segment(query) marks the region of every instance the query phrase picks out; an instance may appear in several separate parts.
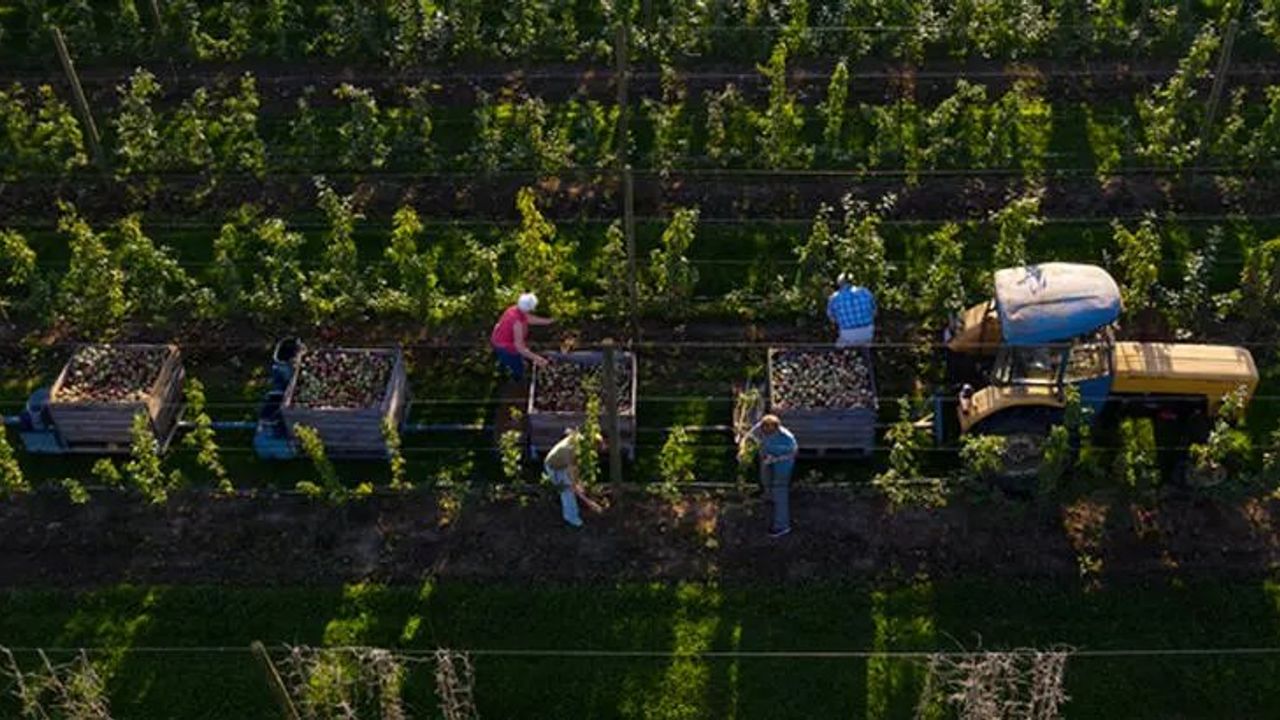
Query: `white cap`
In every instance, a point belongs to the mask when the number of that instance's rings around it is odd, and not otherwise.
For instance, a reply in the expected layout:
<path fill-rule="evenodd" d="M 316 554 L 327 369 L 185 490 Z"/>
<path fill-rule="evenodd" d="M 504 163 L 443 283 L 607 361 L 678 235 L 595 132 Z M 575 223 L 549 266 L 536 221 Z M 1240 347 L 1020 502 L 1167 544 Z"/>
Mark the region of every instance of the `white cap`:
<path fill-rule="evenodd" d="M 522 312 L 532 312 L 536 309 L 538 302 L 537 296 L 532 293 L 524 293 L 518 297 L 517 306 Z"/>
<path fill-rule="evenodd" d="M 853 283 L 852 275 L 847 272 L 843 272 L 838 275 L 837 282 L 838 286 L 852 285 Z"/>

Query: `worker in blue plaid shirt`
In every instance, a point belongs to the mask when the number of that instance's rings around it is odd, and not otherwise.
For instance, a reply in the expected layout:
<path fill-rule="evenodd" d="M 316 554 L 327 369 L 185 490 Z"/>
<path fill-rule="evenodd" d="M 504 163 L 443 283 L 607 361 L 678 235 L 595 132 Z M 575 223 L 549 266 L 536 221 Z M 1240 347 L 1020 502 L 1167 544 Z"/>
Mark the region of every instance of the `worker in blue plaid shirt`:
<path fill-rule="evenodd" d="M 876 303 L 873 295 L 868 289 L 853 284 L 851 277 L 845 272 L 838 277 L 838 289 L 830 296 L 827 307 L 827 316 L 838 330 L 837 347 L 845 347 L 870 344 L 874 336 L 874 322 L 876 311 Z"/>

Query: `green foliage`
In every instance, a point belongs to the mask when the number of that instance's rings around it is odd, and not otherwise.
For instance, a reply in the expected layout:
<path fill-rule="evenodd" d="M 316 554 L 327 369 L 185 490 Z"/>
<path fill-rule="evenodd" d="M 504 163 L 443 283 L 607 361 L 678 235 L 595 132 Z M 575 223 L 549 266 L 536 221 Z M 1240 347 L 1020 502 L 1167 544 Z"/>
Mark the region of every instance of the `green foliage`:
<path fill-rule="evenodd" d="M 1035 178 L 1040 176 L 1045 169 L 1052 135 L 1052 105 L 1039 94 L 1029 80 L 1019 80 L 991 108 L 987 132 L 993 139 L 992 156 L 988 164 L 1001 167 L 1021 167 L 1027 177 Z"/>
<path fill-rule="evenodd" d="M 549 53 L 554 57 L 572 60 L 578 56 L 578 35 L 573 3 L 556 0 L 513 0 L 503 4 L 502 22 L 498 27 L 498 39 L 497 46 L 505 57 L 525 59 L 536 54 Z"/>
<path fill-rule="evenodd" d="M 1245 412 L 1249 395 L 1248 388 L 1240 387 L 1224 396 L 1219 407 L 1214 425 L 1205 443 L 1194 443 L 1188 448 L 1192 464 L 1191 483 L 1203 486 L 1217 485 L 1231 477 L 1242 481 L 1253 456 L 1253 446 L 1249 434 L 1244 430 Z"/>
<path fill-rule="evenodd" d="M 549 175 L 562 171 L 574 162 L 574 150 L 567 125 L 555 122 L 549 105 L 540 98 L 526 98 L 519 100 L 505 93 L 496 100 L 484 92 L 478 94 L 478 102 L 475 112 L 475 138 L 471 151 L 471 160 L 481 170 L 488 172 L 511 169 L 526 169 Z"/>
<path fill-rule="evenodd" d="M 1126 127 L 1120 123 L 1108 122 L 1095 116 L 1093 108 L 1082 102 L 1085 117 L 1087 138 L 1093 157 L 1096 177 L 1104 184 L 1122 165 L 1123 152 L 1122 148 Z"/>
<path fill-rule="evenodd" d="M 296 486 L 299 491 L 313 498 L 326 500 L 332 503 L 339 504 L 347 500 L 351 493 L 342 485 L 336 468 L 329 458 L 323 441 L 316 429 L 305 425 L 295 425 L 293 431 L 301 452 L 311 463 L 316 474 L 316 481 L 299 481 Z"/>
<path fill-rule="evenodd" d="M 318 269 L 312 275 L 307 301 L 312 314 L 319 322 L 351 320 L 363 313 L 369 299 L 354 237 L 355 226 L 363 217 L 355 208 L 355 196 L 340 196 L 322 177 L 315 180 L 319 205 L 326 218 L 327 226 Z"/>
<path fill-rule="evenodd" d="M 965 281 L 963 271 L 963 242 L 960 238 L 960 227 L 954 223 L 947 223 L 926 238 L 929 261 L 918 291 L 919 304 L 918 313 L 933 327 L 944 327 L 953 315 L 964 309 L 966 296 Z"/>
<path fill-rule="evenodd" d="M 298 233 L 289 231 L 283 220 L 276 218 L 262 218 L 256 209 L 246 206 L 237 211 L 223 226 L 213 244 L 214 257 L 212 272 L 222 315 L 243 316 L 260 323 L 269 324 L 296 323 L 303 315 L 307 278 L 302 266 L 302 254 L 306 240 Z"/>
<path fill-rule="evenodd" d="M 402 450 L 402 441 L 397 424 L 388 417 L 384 417 L 381 424 L 381 432 L 386 444 L 390 474 L 390 489 L 397 491 L 411 490 L 413 486 L 409 481 L 407 475 L 407 462 Z"/>
<path fill-rule="evenodd" d="M 88 163 L 80 127 L 67 105 L 59 99 L 50 85 L 39 85 L 34 99 L 29 99 L 23 87 L 15 83 L 7 90 L 0 89 L 0 180 L 16 180 L 23 173 L 48 173 L 64 176 Z"/>
<path fill-rule="evenodd" d="M 307 85 L 295 102 L 295 111 L 289 123 L 289 138 L 285 154 L 296 168 L 308 168 L 324 159 L 326 155 L 318 155 L 317 151 L 326 147 L 319 118 L 312 107 L 311 100 L 315 93 L 315 88 Z"/>
<path fill-rule="evenodd" d="M 12 447 L 8 439 L 7 432 L 0 428 L 0 499 L 13 497 L 13 496 L 31 491 L 31 486 L 25 477 Z"/>
<path fill-rule="evenodd" d="M 160 456 L 160 444 L 152 428 L 150 419 L 145 412 L 140 412 L 134 416 L 131 428 L 131 458 L 124 466 L 124 476 L 128 483 L 139 490 L 151 503 L 158 504 L 167 501 L 169 491 L 179 484 L 181 477 L 176 471 L 169 476 L 164 473 Z"/>
<path fill-rule="evenodd" d="M 991 480 L 1005 470 L 1005 452 L 1008 444 L 1005 436 L 998 435 L 966 434 L 961 439 L 962 445 L 959 453 L 964 475 L 970 479 Z"/>
<path fill-rule="evenodd" d="M 850 79 L 847 63 L 842 59 L 836 64 L 829 81 L 825 98 L 819 108 L 819 114 L 823 121 L 823 130 L 821 152 L 824 158 L 836 161 L 842 160 L 848 155 L 844 135 Z"/>
<path fill-rule="evenodd" d="M 898 418 L 886 432 L 885 440 L 889 445 L 889 468 L 872 478 L 872 484 L 884 494 L 891 508 L 916 507 L 943 507 L 946 503 L 946 492 L 941 479 L 925 477 L 921 467 L 922 455 L 927 445 L 925 433 L 915 425 L 914 414 L 910 401 L 905 397 L 898 400 Z"/>
<path fill-rule="evenodd" d="M 1113 475 L 1120 479 L 1127 488 L 1142 493 L 1149 493 L 1158 487 L 1161 481 L 1153 422 L 1150 418 L 1140 417 L 1130 417 L 1122 420 L 1119 427 L 1119 446 L 1113 462 Z"/>
<path fill-rule="evenodd" d="M 1081 395 L 1078 387 L 1074 385 L 1067 385 L 1064 390 L 1064 400 L 1063 421 L 1051 427 L 1042 446 L 1043 459 L 1037 473 L 1039 496 L 1044 497 L 1052 496 L 1059 488 L 1076 461 L 1076 447 L 1073 443 L 1080 442 L 1083 433 L 1088 431 L 1088 409 L 1083 406 Z"/>
<path fill-rule="evenodd" d="M 1152 306 L 1161 263 L 1161 239 L 1153 219 L 1148 217 L 1141 222 L 1136 231 L 1130 231 L 1117 221 L 1112 223 L 1114 239 L 1119 251 L 1116 261 L 1120 276 L 1121 294 L 1124 310 L 1132 316 L 1145 310 Z"/>
<path fill-rule="evenodd" d="M 1264 242 L 1248 244 L 1244 249 L 1245 257 L 1239 280 L 1240 301 L 1236 304 L 1241 310 L 1248 327 L 1270 334 L 1277 326 L 1277 317 L 1280 313 L 1280 236 Z"/>
<path fill-rule="evenodd" d="M 795 168 L 806 167 L 811 162 L 813 151 L 804 144 L 801 134 L 804 124 L 802 113 L 797 106 L 794 94 L 790 93 L 787 87 L 787 49 L 784 43 L 779 43 L 774 49 L 767 64 L 759 67 L 759 72 L 769 81 L 769 96 L 766 110 L 755 117 L 765 162 L 769 168 Z"/>
<path fill-rule="evenodd" d="M 87 504 L 91 497 L 87 489 L 78 479 L 69 478 L 63 478 L 60 482 L 60 486 L 67 492 L 70 502 L 75 505 L 82 505 Z"/>
<path fill-rule="evenodd" d="M 515 263 L 515 284 L 522 289 L 536 290 L 543 305 L 549 306 L 559 313 L 568 314 L 572 309 L 570 295 L 564 286 L 564 272 L 573 266 L 569 260 L 573 249 L 571 245 L 557 242 L 555 226 L 543 216 L 536 203 L 536 192 L 532 187 L 519 189 L 516 199 L 517 210 L 520 216 L 520 224 L 511 238 Z"/>
<path fill-rule="evenodd" d="M 419 85 L 402 87 L 401 91 L 405 98 L 406 103 L 387 108 L 385 112 L 390 140 L 390 160 L 396 165 L 418 170 L 431 167 L 435 161 L 435 149 L 433 138 L 435 128 L 427 98 L 431 87 L 425 82 Z"/>
<path fill-rule="evenodd" d="M 676 427 L 671 429 L 660 451 L 658 461 L 658 473 L 659 481 L 654 488 L 654 492 L 673 500 L 679 497 L 680 486 L 696 481 L 696 459 L 693 447 L 693 439 L 684 427 Z"/>
<path fill-rule="evenodd" d="M 592 272 L 604 300 L 604 316 L 616 319 L 626 317 L 629 313 L 630 304 L 629 273 L 629 263 L 624 231 L 621 222 L 613 221 L 606 230 L 605 240 L 593 263 Z"/>
<path fill-rule="evenodd" d="M 512 428 L 503 432 L 499 437 L 499 447 L 503 476 L 508 483 L 515 484 L 521 483 L 524 478 L 524 453 L 523 434 L 520 427 L 523 414 L 518 408 L 510 408 Z"/>
<path fill-rule="evenodd" d="M 265 144 L 258 131 L 258 114 L 261 106 L 254 77 L 246 72 L 240 79 L 235 92 L 225 92 L 219 99 L 209 126 L 209 141 L 213 151 L 213 169 L 218 173 L 243 172 L 261 178 L 267 171 Z"/>
<path fill-rule="evenodd" d="M 340 166 L 347 169 L 362 170 L 381 169 L 385 163 L 390 149 L 388 142 L 389 131 L 372 91 L 366 88 L 358 88 L 346 82 L 333 91 L 333 96 L 345 106 L 345 115 L 338 127 L 339 149 L 338 158 Z"/>
<path fill-rule="evenodd" d="M 196 451 L 196 464 L 211 475 L 218 492 L 229 495 L 235 491 L 228 472 L 223 463 L 212 420 L 206 410 L 207 401 L 203 384 L 197 378 L 188 377 L 184 384 L 185 412 L 192 426 L 190 432 L 184 436 L 182 442 L 185 447 Z"/>
<path fill-rule="evenodd" d="M 109 335 L 117 328 L 127 311 L 123 271 L 113 263 L 112 254 L 102 236 L 94 231 L 77 213 L 72 205 L 60 201 L 58 230 L 67 237 L 70 250 L 70 263 L 58 286 L 58 316 L 76 329 L 91 337 L 100 338 Z"/>
<path fill-rule="evenodd" d="M 578 466 L 578 480 L 584 487 L 591 487 L 599 482 L 601 469 L 600 456 L 597 443 L 603 435 L 601 425 L 601 414 L 602 402 L 599 383 L 589 382 L 587 389 L 587 395 L 583 421 L 574 437 L 574 453 Z"/>
<path fill-rule="evenodd" d="M 708 91 L 703 95 L 706 108 L 706 128 L 705 151 L 709 160 L 721 166 L 736 166 L 744 159 L 753 156 L 756 137 L 758 133 L 750 110 L 736 86 L 731 83 L 718 92 Z"/>
<path fill-rule="evenodd" d="M 439 281 L 437 270 L 440 254 L 440 246 L 434 245 L 426 252 L 419 250 L 418 241 L 423 232 L 423 225 L 416 211 L 407 205 L 397 210 L 392 219 L 391 240 L 385 251 L 381 286 L 375 296 L 374 304 L 383 313 L 408 315 L 420 321 L 436 319 L 439 314 Z"/>
<path fill-rule="evenodd" d="M 47 284 L 38 271 L 37 256 L 24 237 L 16 231 L 0 230 L 0 320 L 10 319 L 11 311 L 40 316 L 48 310 L 43 306 L 48 292 Z"/>
<path fill-rule="evenodd" d="M 124 486 L 124 477 L 114 462 L 109 458 L 99 458 L 92 467 L 91 473 L 96 480 L 103 485 L 109 487 L 118 488 Z"/>
<path fill-rule="evenodd" d="M 843 231 L 837 242 L 835 258 L 837 267 L 851 275 L 855 283 L 866 287 L 879 297 L 883 295 L 892 302 L 892 294 L 888 285 L 888 270 L 885 243 L 880 231 L 884 215 L 891 209 L 896 201 L 894 196 L 886 195 L 875 208 L 864 201 L 856 200 L 850 193 L 842 199 L 844 215 Z"/>
<path fill-rule="evenodd" d="M 471 234 L 464 234 L 461 240 L 460 252 L 440 273 L 442 277 L 452 278 L 456 281 L 454 294 L 445 310 L 447 315 L 453 318 L 492 321 L 492 316 L 501 306 L 504 300 L 504 290 L 499 266 L 500 252 L 497 247 L 487 247 Z"/>
<path fill-rule="evenodd" d="M 1183 260 L 1181 286 L 1175 290 L 1170 289 L 1163 291 L 1160 306 L 1173 328 L 1177 339 L 1187 340 L 1199 334 L 1213 316 L 1210 284 L 1224 234 L 1221 227 L 1216 226 L 1209 229 L 1204 246 L 1198 250 L 1188 251 Z"/>
<path fill-rule="evenodd" d="M 696 236 L 696 229 L 700 213 L 698 208 L 677 208 L 673 213 L 670 221 L 662 234 L 659 247 L 651 251 L 649 273 L 651 279 L 653 300 L 669 312 L 680 312 L 688 309 L 692 300 L 698 277 L 697 271 L 686 255 Z"/>
<path fill-rule="evenodd" d="M 1192 162 L 1200 151 L 1200 125 L 1205 111 L 1198 95 L 1202 84 L 1209 76 L 1221 40 L 1212 25 L 1206 24 L 1193 43 L 1187 55 L 1179 61 L 1177 70 L 1169 79 L 1138 99 L 1136 103 L 1138 115 L 1142 124 L 1142 140 L 1138 148 L 1139 156 L 1158 166 L 1180 169 Z"/>
<path fill-rule="evenodd" d="M 832 209 L 823 203 L 819 208 L 805 242 L 792 248 L 797 261 L 797 267 L 790 286 L 796 296 L 798 309 L 821 307 L 841 269 L 837 262 L 838 240 L 831 228 L 830 217 Z"/>
<path fill-rule="evenodd" d="M 653 126 L 653 166 L 664 174 L 668 173 L 690 154 L 691 130 L 685 114 L 687 91 L 676 69 L 664 63 L 661 69 L 661 84 L 662 94 L 660 102 L 647 97 L 642 100 L 642 105 L 647 113 Z"/>
<path fill-rule="evenodd" d="M 166 322 L 177 318 L 206 317 L 212 312 L 213 298 L 209 290 L 201 287 L 181 266 L 169 248 L 158 247 L 142 230 L 140 216 L 135 214 L 122 219 L 114 227 L 115 244 L 113 262 L 123 276 L 124 315 L 128 318 L 152 324 Z"/>
<path fill-rule="evenodd" d="M 1280 427 L 1276 427 L 1268 436 L 1267 449 L 1263 454 L 1262 471 L 1262 479 L 1272 489 L 1273 495 L 1280 495 Z"/>
<path fill-rule="evenodd" d="M 126 85 L 118 86 L 119 104 L 112 121 L 116 132 L 116 175 L 121 178 L 154 173 L 164 166 L 160 121 L 152 106 L 154 99 L 160 95 L 161 87 L 153 74 L 139 67 L 130 77 Z"/>
<path fill-rule="evenodd" d="M 991 222 L 996 226 L 998 233 L 992 265 L 996 269 L 1021 266 L 1028 263 L 1027 250 L 1027 242 L 1031 234 L 1043 226 L 1044 220 L 1040 213 L 1041 193 L 1037 191 L 1026 193 L 1011 200 L 1002 208 L 991 215 Z"/>

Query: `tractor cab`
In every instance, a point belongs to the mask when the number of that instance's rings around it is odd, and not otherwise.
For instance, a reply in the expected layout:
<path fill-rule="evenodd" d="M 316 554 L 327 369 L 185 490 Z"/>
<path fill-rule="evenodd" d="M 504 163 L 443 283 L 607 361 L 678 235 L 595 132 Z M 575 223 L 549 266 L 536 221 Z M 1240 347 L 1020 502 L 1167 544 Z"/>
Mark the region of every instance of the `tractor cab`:
<path fill-rule="evenodd" d="M 969 431 L 996 432 L 1011 424 L 1030 431 L 1045 429 L 1060 416 L 1067 384 L 1077 386 L 1086 405 L 1100 406 L 1107 399 L 1113 374 L 1114 325 L 1120 314 L 1119 287 L 1107 272 L 1095 266 L 1067 263 L 1048 263 L 996 271 L 992 299 L 970 308 L 955 319 L 945 335 L 949 377 L 957 391 L 952 413 L 945 398 L 939 398 L 934 427 L 940 439 Z"/>

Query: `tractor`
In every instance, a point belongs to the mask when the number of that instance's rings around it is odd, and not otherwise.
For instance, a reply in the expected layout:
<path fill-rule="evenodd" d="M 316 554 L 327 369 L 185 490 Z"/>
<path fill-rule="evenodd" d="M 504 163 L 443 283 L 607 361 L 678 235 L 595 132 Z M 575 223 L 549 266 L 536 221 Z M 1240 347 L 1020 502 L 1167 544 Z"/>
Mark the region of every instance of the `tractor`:
<path fill-rule="evenodd" d="M 1178 474 L 1187 453 L 1175 450 L 1204 439 L 1226 394 L 1241 390 L 1247 403 L 1258 385 L 1258 372 L 1248 349 L 1224 345 L 1119 341 L 1114 339 L 1121 310 L 1120 291 L 1115 281 L 1104 269 L 1091 265 L 1055 262 L 998 270 L 994 275 L 993 298 L 963 311 L 944 332 L 948 377 L 954 395 L 936 395 L 933 428 L 940 442 L 968 433 L 1006 436 L 1006 470 L 1012 475 L 1029 475 L 1040 462 L 1039 449 L 1050 428 L 1063 420 L 1066 388 L 1075 386 L 1093 424 L 1107 427 L 1130 415 L 1152 418 L 1163 471 Z"/>

